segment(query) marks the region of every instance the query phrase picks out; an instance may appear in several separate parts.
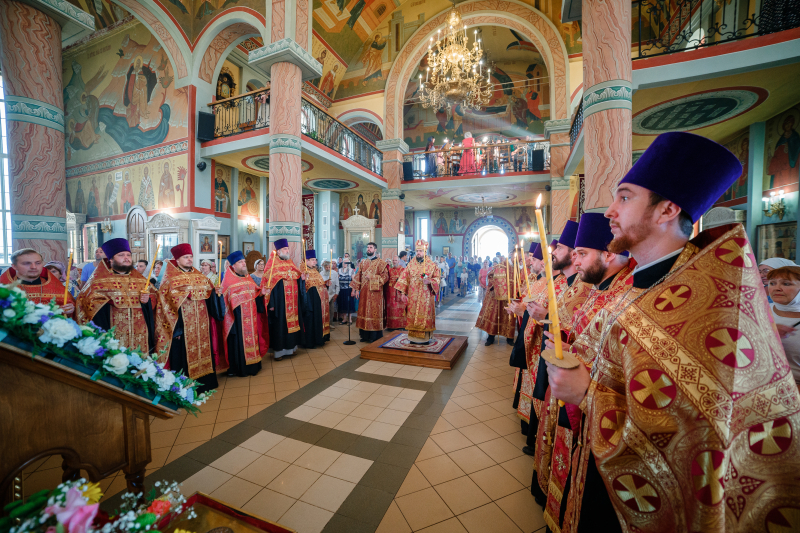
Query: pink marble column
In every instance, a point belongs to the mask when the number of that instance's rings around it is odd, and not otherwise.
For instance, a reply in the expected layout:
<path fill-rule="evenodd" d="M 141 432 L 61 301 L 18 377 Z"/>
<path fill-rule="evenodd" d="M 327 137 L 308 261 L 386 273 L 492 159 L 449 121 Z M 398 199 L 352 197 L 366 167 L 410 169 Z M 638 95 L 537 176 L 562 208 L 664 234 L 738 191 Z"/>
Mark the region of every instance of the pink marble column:
<path fill-rule="evenodd" d="M 279 62 L 271 66 L 270 140 L 269 209 L 270 242 L 283 238 L 288 239 L 292 258 L 298 265 L 303 255 L 302 250 L 302 181 L 300 129 L 301 121 L 301 93 L 302 76 L 300 67 L 289 62 Z"/>
<path fill-rule="evenodd" d="M 46 260 L 66 260 L 68 242 L 66 228 L 66 190 L 64 144 L 64 122 L 62 89 L 61 28 L 55 20 L 26 4 L 11 0 L 2 0 L 0 4 L 0 64 L 3 74 L 8 126 L 8 139 L 13 250 L 28 247 L 39 250 Z"/>
<path fill-rule="evenodd" d="M 404 220 L 404 202 L 399 198 L 401 193 L 400 187 L 402 180 L 402 165 L 403 157 L 409 150 L 408 145 L 400 139 L 391 139 L 383 141 L 378 141 L 377 148 L 383 151 L 383 175 L 387 180 L 388 189 L 382 192 L 382 230 L 381 255 L 385 260 L 389 260 L 397 253 L 400 222 Z"/>
<path fill-rule="evenodd" d="M 550 173 L 551 177 L 556 178 L 564 177 L 564 172 L 566 163 L 569 156 L 570 149 L 569 142 L 570 144 L 569 133 L 552 133 L 549 138 L 550 142 Z"/>
<path fill-rule="evenodd" d="M 586 210 L 608 207 L 611 203 L 614 188 L 631 166 L 632 146 L 631 82 L 632 78 L 631 45 L 631 2 L 624 0 L 583 0 L 582 8 L 583 66 L 585 91 L 583 98 L 584 120 L 584 165 L 586 180 Z"/>
<path fill-rule="evenodd" d="M 569 186 L 567 182 L 566 188 L 553 188 L 550 194 L 551 198 L 551 214 L 550 233 L 554 235 L 560 235 L 564 228 L 569 217 L 570 209 L 570 202 L 569 204 L 570 193 Z"/>

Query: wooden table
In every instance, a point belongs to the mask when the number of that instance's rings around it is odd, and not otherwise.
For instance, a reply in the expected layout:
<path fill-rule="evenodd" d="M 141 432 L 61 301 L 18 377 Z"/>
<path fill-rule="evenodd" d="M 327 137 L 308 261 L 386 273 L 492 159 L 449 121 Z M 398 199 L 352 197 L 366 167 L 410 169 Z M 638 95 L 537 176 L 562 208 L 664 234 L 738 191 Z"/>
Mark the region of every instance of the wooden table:
<path fill-rule="evenodd" d="M 431 368 L 451 370 L 468 345 L 468 337 L 461 336 L 434 334 L 438 337 L 454 338 L 452 342 L 440 353 L 434 353 L 410 350 L 405 350 L 393 348 L 384 348 L 380 346 L 390 340 L 396 333 L 385 336 L 361 349 L 361 358 L 371 360 Z"/>
<path fill-rule="evenodd" d="M 32 355 L 12 339 L 0 343 L 0 488 L 0 507 L 24 496 L 22 484 L 22 470 L 40 459 L 53 455 L 62 456 L 63 481 L 80 479 L 82 470 L 86 471 L 90 480 L 96 482 L 119 470 L 124 471 L 128 492 L 142 492 L 146 465 L 151 462 L 150 416 L 167 419 L 179 413 L 167 407 L 153 404 L 147 399 L 101 381 L 92 381 L 87 375 L 42 357 Z"/>

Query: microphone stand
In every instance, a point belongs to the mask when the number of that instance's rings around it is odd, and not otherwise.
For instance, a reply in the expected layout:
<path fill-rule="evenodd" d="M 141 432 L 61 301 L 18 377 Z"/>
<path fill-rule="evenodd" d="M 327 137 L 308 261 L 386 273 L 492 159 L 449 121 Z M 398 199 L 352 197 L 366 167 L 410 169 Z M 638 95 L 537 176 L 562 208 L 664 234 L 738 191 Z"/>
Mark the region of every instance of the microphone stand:
<path fill-rule="evenodd" d="M 351 340 L 350 334 L 351 326 L 351 322 L 352 322 L 351 318 L 348 312 L 348 340 L 343 342 L 344 345 L 355 345 L 356 341 Z"/>

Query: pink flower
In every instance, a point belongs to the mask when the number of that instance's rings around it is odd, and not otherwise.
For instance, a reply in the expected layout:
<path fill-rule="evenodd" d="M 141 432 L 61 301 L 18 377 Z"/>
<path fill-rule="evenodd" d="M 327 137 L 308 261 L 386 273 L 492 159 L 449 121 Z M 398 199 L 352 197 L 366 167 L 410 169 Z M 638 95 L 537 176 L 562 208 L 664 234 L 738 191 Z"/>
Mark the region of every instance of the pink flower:
<path fill-rule="evenodd" d="M 99 504 L 81 506 L 72 516 L 67 526 L 68 533 L 86 533 L 89 529 L 99 509 Z"/>
<path fill-rule="evenodd" d="M 86 500 L 77 488 L 71 487 L 67 493 L 65 506 L 61 507 L 54 505 L 46 508 L 45 512 L 55 516 L 59 523 L 65 526 L 69 533 L 86 533 L 99 509 L 99 504 L 90 505 L 86 505 Z"/>

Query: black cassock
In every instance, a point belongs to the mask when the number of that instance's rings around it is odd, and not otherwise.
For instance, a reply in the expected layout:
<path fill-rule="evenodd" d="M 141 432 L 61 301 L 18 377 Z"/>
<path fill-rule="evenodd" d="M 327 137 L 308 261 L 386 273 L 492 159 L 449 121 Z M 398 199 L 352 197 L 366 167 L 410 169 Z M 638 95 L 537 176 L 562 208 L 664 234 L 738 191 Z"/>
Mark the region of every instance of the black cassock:
<path fill-rule="evenodd" d="M 181 308 L 174 329 L 169 355 L 170 370 L 177 372 L 181 371 L 183 374 L 188 376 L 188 363 L 186 355 L 186 346 L 185 342 L 183 314 Z M 213 337 L 212 329 L 209 325 L 210 346 L 212 347 L 212 365 L 215 371 L 195 380 L 199 384 L 196 388 L 196 393 L 201 393 L 218 388 L 218 382 L 216 374 L 216 362 L 213 353 L 213 347 L 216 346 L 216 341 Z M 210 319 L 222 321 L 224 318 L 224 304 L 221 296 L 217 296 L 214 292 L 205 302 Z"/>
<path fill-rule="evenodd" d="M 524 333 L 530 317 L 526 308 L 519 329 L 519 333 L 516 338 L 515 343 L 512 349 L 509 363 L 511 367 L 517 368 L 523 370 L 527 370 L 527 363 L 525 349 Z M 512 408 L 517 409 L 519 404 L 522 379 L 521 374 L 519 380 L 518 378 Z M 521 419 L 521 432 L 527 436 L 529 423 Z M 535 416 L 534 412 L 531 416 Z"/>
<path fill-rule="evenodd" d="M 233 310 L 235 322 L 227 337 L 228 361 L 229 365 L 228 376 L 234 376 L 243 377 L 256 375 L 261 369 L 262 365 L 260 361 L 249 365 L 246 362 L 243 336 L 241 308 L 237 307 Z M 255 300 L 257 313 L 264 315 L 265 311 L 263 297 L 258 296 Z M 253 325 L 256 329 L 257 337 L 260 338 L 261 332 L 257 325 Z M 222 299 L 222 296 L 215 296 L 213 297 Z M 262 315 L 261 320 L 266 319 Z"/>
<path fill-rule="evenodd" d="M 330 334 L 323 336 L 323 315 L 319 290 L 303 290 L 303 304 L 300 306 L 303 311 L 301 345 L 305 348 L 309 349 L 324 345 L 325 342 L 330 340 Z M 327 289 L 324 293 L 325 297 L 328 297 Z M 300 280 L 304 284 L 304 280 Z"/>
<path fill-rule="evenodd" d="M 281 279 L 276 284 L 270 294 L 268 310 L 270 345 L 274 352 L 293 349 L 300 344 L 303 327 L 303 295 L 305 291 L 305 282 L 301 279 L 297 279 L 298 303 L 298 319 L 301 330 L 291 333 L 288 332 L 286 312 L 286 301 L 284 287 L 285 280 Z M 263 302 L 263 298 L 258 298 L 258 300 Z"/>
<path fill-rule="evenodd" d="M 144 304 L 140 304 L 141 306 L 148 331 L 148 341 L 149 353 L 154 353 L 156 345 L 154 321 L 155 319 L 155 314 L 150 302 Z M 101 307 L 92 320 L 94 324 L 107 331 L 111 328 L 111 302 L 108 302 Z M 151 298 L 156 297 L 152 293 Z M 134 347 L 126 347 L 131 349 Z"/>

